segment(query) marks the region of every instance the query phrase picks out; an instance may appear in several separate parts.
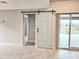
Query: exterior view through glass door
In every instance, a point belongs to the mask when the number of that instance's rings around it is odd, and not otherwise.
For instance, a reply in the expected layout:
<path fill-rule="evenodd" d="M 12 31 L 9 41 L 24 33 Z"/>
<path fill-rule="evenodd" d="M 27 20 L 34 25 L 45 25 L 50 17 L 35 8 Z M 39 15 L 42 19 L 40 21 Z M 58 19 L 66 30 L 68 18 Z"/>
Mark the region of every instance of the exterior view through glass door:
<path fill-rule="evenodd" d="M 73 48 L 79 48 L 79 14 L 72 14 L 71 23 L 71 34 L 70 47 Z"/>
<path fill-rule="evenodd" d="M 59 48 L 65 48 L 70 49 L 75 48 L 79 48 L 79 14 L 61 14 L 60 17 L 60 26 L 59 39 Z"/>

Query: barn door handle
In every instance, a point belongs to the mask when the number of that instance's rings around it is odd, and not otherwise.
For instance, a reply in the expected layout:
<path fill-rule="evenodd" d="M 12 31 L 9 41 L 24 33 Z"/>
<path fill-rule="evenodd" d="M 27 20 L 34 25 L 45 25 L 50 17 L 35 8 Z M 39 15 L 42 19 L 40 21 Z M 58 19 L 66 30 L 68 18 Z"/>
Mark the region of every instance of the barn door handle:
<path fill-rule="evenodd" d="M 37 32 L 39 32 L 39 28 L 37 28 Z"/>

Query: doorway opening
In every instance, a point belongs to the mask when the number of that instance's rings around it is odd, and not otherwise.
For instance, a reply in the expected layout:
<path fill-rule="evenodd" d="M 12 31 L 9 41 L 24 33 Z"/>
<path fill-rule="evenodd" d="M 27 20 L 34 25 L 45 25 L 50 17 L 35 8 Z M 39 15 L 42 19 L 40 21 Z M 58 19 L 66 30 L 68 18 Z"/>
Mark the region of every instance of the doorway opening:
<path fill-rule="evenodd" d="M 23 20 L 24 24 L 24 46 L 31 45 L 35 45 L 35 14 L 24 14 L 24 22 Z"/>
<path fill-rule="evenodd" d="M 75 14 L 69 13 L 71 14 L 60 14 L 60 18 L 58 19 L 60 19 L 59 24 L 60 22 L 59 33 L 59 47 L 58 45 L 59 48 L 70 49 L 79 49 L 79 14 Z"/>

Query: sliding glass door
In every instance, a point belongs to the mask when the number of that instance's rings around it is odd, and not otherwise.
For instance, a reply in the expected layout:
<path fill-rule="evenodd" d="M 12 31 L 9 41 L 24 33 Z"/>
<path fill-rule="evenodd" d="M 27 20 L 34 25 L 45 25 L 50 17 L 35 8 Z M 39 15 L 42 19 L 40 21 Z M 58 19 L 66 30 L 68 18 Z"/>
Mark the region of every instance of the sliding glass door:
<path fill-rule="evenodd" d="M 59 47 L 62 48 L 68 48 L 69 42 L 69 24 L 70 22 L 69 15 L 61 15 L 60 18 L 60 33 L 59 40 L 60 38 L 59 43 Z"/>
<path fill-rule="evenodd" d="M 59 41 L 59 48 L 67 48 L 68 49 L 79 48 L 79 14 L 63 14 L 61 15 L 60 16 L 60 28 Z"/>
<path fill-rule="evenodd" d="M 79 48 L 79 14 L 72 14 L 71 25 L 71 34 L 70 47 L 73 48 Z"/>

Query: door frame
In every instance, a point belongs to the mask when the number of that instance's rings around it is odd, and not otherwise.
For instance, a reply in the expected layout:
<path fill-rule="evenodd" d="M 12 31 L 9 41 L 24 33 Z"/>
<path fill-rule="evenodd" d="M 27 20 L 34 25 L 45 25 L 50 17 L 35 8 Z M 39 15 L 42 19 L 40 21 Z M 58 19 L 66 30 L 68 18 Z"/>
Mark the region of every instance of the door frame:
<path fill-rule="evenodd" d="M 25 46 L 24 43 L 24 38 L 25 34 L 24 36 L 25 32 L 25 27 L 24 23 L 25 19 L 24 21 L 24 15 L 30 14 L 34 14 L 35 16 L 35 48 L 37 45 L 36 46 L 37 36 L 37 21 L 38 23 L 37 18 L 37 13 L 23 13 L 23 46 Z"/>
<path fill-rule="evenodd" d="M 78 48 L 74 48 L 74 49 L 70 47 L 70 45 L 71 41 L 70 43 L 71 37 L 70 38 L 71 34 L 71 24 L 72 16 L 71 15 L 74 14 L 79 14 L 79 13 L 56 13 L 56 49 L 60 49 L 71 50 L 79 50 Z M 70 14 L 70 19 L 69 28 L 69 39 L 68 48 L 59 48 L 59 41 L 60 29 L 60 15 L 62 15 L 63 14 Z"/>

